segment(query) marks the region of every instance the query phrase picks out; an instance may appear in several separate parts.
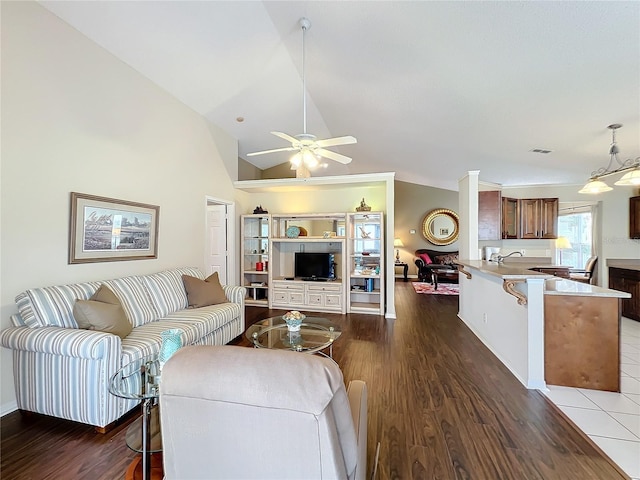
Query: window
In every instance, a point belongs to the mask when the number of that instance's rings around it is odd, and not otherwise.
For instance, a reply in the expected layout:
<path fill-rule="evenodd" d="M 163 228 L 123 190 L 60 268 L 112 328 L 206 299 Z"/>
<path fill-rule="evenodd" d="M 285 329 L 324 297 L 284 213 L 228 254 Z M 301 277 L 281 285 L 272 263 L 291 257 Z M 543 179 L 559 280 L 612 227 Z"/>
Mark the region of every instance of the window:
<path fill-rule="evenodd" d="M 556 259 L 557 263 L 572 266 L 576 268 L 583 268 L 587 260 L 592 254 L 592 216 L 590 211 L 583 211 L 579 212 L 573 212 L 566 214 L 560 214 L 558 221 L 558 235 L 563 236 L 568 238 L 572 248 L 570 249 L 556 249 Z"/>

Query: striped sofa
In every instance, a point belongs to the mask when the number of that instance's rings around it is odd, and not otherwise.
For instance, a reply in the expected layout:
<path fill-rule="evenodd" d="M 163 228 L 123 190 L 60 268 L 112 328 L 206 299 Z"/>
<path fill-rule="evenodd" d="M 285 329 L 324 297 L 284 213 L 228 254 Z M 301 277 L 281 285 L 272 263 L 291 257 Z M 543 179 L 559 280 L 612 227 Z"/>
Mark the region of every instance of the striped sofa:
<path fill-rule="evenodd" d="M 188 309 L 187 297 L 182 280 L 183 274 L 205 279 L 203 273 L 196 268 L 179 268 L 148 275 L 127 277 L 111 280 L 31 289 L 19 294 L 16 298 L 18 313 L 10 317 L 14 326 L 0 332 L 0 345 L 13 351 L 14 379 L 18 408 L 88 424 L 102 428 L 115 421 L 137 405 L 137 401 L 123 399 L 110 394 L 108 389 L 109 381 L 117 370 L 129 362 L 147 355 L 158 353 L 161 342 L 161 331 L 178 327 L 182 332 L 183 345 L 224 345 L 244 331 L 244 308 L 245 288 L 240 286 L 222 286 L 229 302 L 200 308 Z M 123 339 L 116 335 L 90 330 L 79 329 L 72 313 L 76 299 L 89 299 L 103 283 L 116 294 L 133 326 L 132 332 Z"/>

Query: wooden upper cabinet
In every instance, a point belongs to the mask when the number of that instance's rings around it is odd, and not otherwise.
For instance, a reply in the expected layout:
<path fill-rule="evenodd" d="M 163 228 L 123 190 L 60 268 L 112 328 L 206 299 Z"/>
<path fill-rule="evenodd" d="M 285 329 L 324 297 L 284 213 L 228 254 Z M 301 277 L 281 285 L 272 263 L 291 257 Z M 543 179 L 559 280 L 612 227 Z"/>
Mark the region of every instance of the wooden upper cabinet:
<path fill-rule="evenodd" d="M 520 238 L 527 239 L 534 238 L 538 238 L 538 233 L 540 221 L 540 212 L 538 199 L 522 199 L 520 202 Z"/>
<path fill-rule="evenodd" d="M 519 238 L 519 226 L 520 208 L 518 199 L 513 198 L 503 197 L 502 200 L 502 233 L 501 237 L 504 239 L 515 239 Z"/>
<path fill-rule="evenodd" d="M 640 196 L 630 197 L 629 208 L 629 238 L 634 239 L 640 239 Z"/>
<path fill-rule="evenodd" d="M 497 240 L 501 238 L 501 191 L 479 191 L 478 218 L 478 240 Z"/>
<path fill-rule="evenodd" d="M 558 209 L 559 204 L 557 198 L 543 198 L 539 199 L 520 199 L 520 238 L 525 239 L 557 239 Z"/>
<path fill-rule="evenodd" d="M 559 204 L 558 198 L 546 198 L 540 199 L 541 209 L 541 214 L 540 218 L 541 220 L 539 238 L 550 239 L 556 239 L 558 235 L 558 226 Z"/>

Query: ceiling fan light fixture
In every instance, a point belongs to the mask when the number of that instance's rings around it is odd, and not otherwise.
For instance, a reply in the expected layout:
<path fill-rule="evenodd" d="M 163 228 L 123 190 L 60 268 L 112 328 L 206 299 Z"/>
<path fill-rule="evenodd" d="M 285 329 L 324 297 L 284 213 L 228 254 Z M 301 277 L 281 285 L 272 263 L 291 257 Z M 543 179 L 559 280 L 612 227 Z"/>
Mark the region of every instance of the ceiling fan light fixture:
<path fill-rule="evenodd" d="M 303 160 L 306 167 L 311 169 L 317 167 L 319 163 L 317 157 L 314 153 L 309 150 L 304 150 L 302 153 Z"/>
<path fill-rule="evenodd" d="M 290 158 L 291 167 L 292 165 L 291 169 L 295 169 L 299 167 L 302 163 L 302 154 L 303 153 L 299 152 L 295 154 Z"/>

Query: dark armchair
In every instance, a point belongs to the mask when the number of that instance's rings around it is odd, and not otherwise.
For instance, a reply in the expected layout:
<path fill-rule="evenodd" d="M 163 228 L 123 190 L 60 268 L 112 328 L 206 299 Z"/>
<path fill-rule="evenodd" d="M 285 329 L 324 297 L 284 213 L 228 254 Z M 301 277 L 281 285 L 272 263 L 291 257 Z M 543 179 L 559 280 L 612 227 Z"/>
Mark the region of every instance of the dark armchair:
<path fill-rule="evenodd" d="M 445 280 L 450 283 L 458 283 L 458 277 L 457 263 L 458 257 L 458 251 L 439 251 L 428 249 L 419 249 L 415 251 L 415 264 L 418 270 L 418 279 L 422 282 L 429 282 L 433 283 L 433 269 L 438 268 L 438 281 Z"/>

